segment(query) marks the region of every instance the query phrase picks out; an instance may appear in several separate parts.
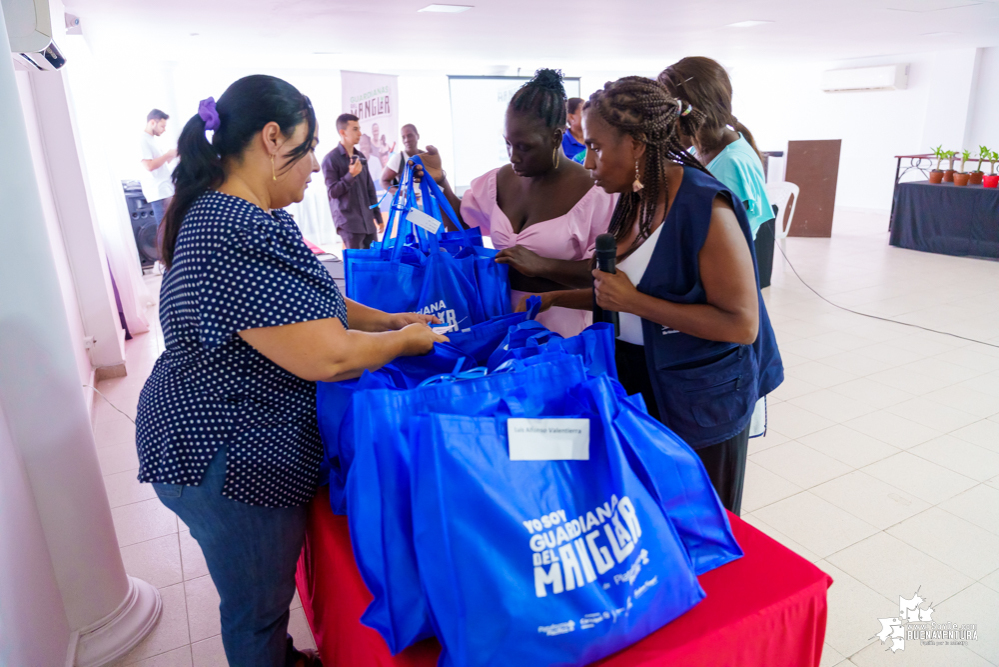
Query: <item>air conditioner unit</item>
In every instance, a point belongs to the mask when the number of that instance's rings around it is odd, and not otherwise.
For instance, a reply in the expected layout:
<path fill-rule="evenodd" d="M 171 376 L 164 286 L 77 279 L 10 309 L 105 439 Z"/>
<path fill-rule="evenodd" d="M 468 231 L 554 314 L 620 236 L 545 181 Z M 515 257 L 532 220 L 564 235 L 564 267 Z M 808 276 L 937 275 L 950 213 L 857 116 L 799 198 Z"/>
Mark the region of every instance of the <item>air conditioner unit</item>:
<path fill-rule="evenodd" d="M 39 70 L 53 70 L 61 68 L 67 62 L 52 39 L 53 33 L 48 0 L 0 0 L 13 56 L 17 61 Z"/>
<path fill-rule="evenodd" d="M 907 88 L 909 64 L 892 65 L 825 71 L 822 75 L 822 91 L 829 92 L 867 91 L 880 90 L 901 90 Z"/>

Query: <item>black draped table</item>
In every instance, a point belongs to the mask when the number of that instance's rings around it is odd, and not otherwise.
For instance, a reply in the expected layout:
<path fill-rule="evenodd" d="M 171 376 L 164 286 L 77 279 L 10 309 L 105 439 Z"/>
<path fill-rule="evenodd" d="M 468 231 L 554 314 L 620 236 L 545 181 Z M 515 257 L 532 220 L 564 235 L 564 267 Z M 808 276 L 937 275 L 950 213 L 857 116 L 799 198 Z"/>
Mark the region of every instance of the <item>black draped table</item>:
<path fill-rule="evenodd" d="M 999 188 L 986 189 L 979 185 L 956 186 L 951 183 L 931 184 L 927 181 L 899 183 L 895 193 L 894 210 L 889 244 L 899 247 L 949 255 L 999 258 Z"/>

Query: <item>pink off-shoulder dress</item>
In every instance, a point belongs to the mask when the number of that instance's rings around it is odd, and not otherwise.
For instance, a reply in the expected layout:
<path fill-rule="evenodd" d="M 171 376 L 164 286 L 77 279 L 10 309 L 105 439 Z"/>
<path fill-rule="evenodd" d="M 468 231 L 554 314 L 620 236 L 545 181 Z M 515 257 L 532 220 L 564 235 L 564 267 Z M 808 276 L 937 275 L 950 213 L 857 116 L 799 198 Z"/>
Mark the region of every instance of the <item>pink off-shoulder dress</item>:
<path fill-rule="evenodd" d="M 512 224 L 497 203 L 497 174 L 500 169 L 495 169 L 473 180 L 461 203 L 461 215 L 466 224 L 481 228 L 483 234 L 490 236 L 495 248 L 502 249 L 520 245 L 546 258 L 565 260 L 580 260 L 592 257 L 597 236 L 607 231 L 618 196 L 609 194 L 594 185 L 566 215 L 529 225 L 518 234 L 513 231 Z M 575 336 L 592 323 L 592 313 L 571 309 L 553 308 L 538 316 L 538 321 L 565 337 Z M 512 291 L 512 300 L 514 309 L 529 292 Z"/>

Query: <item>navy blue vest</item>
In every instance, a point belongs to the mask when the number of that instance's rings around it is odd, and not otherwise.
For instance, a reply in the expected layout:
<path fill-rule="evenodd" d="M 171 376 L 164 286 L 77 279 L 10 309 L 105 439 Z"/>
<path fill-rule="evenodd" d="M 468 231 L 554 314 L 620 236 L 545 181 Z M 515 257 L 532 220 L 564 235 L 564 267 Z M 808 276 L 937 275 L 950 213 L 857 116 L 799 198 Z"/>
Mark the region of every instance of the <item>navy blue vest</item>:
<path fill-rule="evenodd" d="M 767 395 L 783 381 L 783 368 L 772 327 L 761 294 L 759 300 L 759 334 L 752 346 L 706 340 L 643 319 L 643 337 L 648 369 L 663 422 L 695 449 L 719 443 L 738 434 L 748 425 L 758 398 Z M 721 194 L 731 202 L 756 266 L 754 246 L 744 206 L 722 183 L 698 169 L 685 167 L 682 183 L 664 222 L 649 265 L 637 288 L 642 293 L 679 304 L 702 304 L 708 301 L 701 281 L 698 255 L 707 237 L 714 198 Z"/>

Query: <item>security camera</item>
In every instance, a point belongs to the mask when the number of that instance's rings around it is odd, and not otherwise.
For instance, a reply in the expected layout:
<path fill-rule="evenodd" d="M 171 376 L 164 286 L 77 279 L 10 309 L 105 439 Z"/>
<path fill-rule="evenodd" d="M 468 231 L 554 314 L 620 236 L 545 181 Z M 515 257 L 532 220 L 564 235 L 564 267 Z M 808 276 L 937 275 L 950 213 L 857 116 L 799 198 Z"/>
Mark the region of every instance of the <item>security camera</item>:
<path fill-rule="evenodd" d="M 78 35 L 82 35 L 82 28 L 79 17 L 69 13 L 65 13 L 65 22 L 67 34 Z"/>

